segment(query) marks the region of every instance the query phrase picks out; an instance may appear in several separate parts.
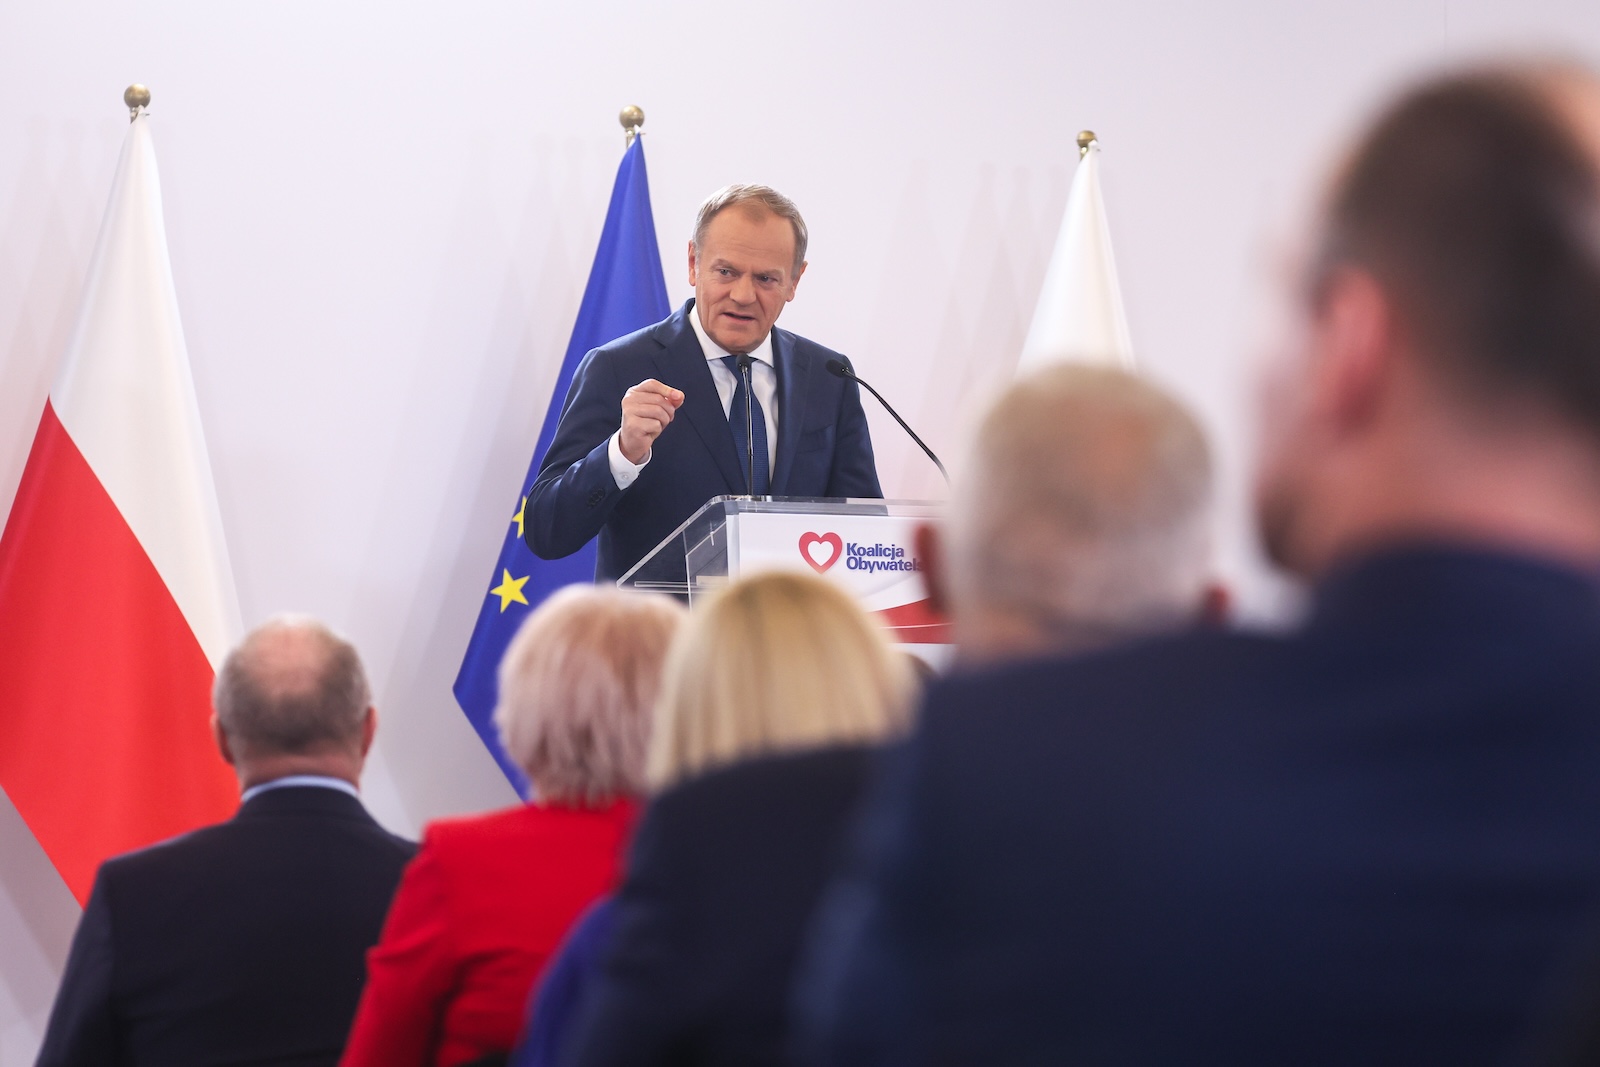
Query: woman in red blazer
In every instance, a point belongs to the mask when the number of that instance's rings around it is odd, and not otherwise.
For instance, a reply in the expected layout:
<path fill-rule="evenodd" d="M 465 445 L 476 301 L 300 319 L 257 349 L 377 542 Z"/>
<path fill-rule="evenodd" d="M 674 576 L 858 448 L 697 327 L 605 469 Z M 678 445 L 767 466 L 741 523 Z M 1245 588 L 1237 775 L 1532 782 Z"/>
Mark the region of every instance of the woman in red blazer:
<path fill-rule="evenodd" d="M 503 1062 L 517 1035 L 531 988 L 573 921 L 592 901 L 615 885 L 643 786 L 644 754 L 665 651 L 684 613 L 665 597 L 578 586 L 555 595 L 528 618 L 502 659 L 495 719 L 508 752 L 527 772 L 539 800 L 509 810 L 432 823 L 401 882 L 379 942 L 369 953 L 367 981 L 341 1067 L 452 1067 Z"/>

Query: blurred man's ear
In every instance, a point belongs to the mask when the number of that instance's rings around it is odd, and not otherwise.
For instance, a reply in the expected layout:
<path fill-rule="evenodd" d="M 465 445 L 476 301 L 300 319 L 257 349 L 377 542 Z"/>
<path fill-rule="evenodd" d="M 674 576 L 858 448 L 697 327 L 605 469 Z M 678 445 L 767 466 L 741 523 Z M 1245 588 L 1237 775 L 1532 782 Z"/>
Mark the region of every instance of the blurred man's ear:
<path fill-rule="evenodd" d="M 1315 322 L 1314 403 L 1337 432 L 1361 428 L 1374 417 L 1381 404 L 1399 337 L 1389 298 L 1375 278 L 1362 269 L 1348 268 L 1339 270 L 1328 282 Z"/>
<path fill-rule="evenodd" d="M 361 757 L 365 759 L 371 748 L 375 737 L 378 716 L 375 706 L 369 705 L 365 713 L 362 730 L 362 738 L 360 752 Z"/>
<path fill-rule="evenodd" d="M 922 566 L 922 577 L 931 608 L 935 613 L 948 617 L 950 608 L 943 535 L 940 527 L 934 522 L 924 522 L 916 527 L 913 537 L 913 547 L 916 558 Z"/>
<path fill-rule="evenodd" d="M 213 713 L 210 718 L 210 727 L 222 758 L 231 766 L 236 766 L 237 762 L 226 735 L 217 716 Z"/>
<path fill-rule="evenodd" d="M 1198 622 L 1203 628 L 1225 629 L 1232 623 L 1233 596 L 1227 586 L 1217 581 L 1212 581 L 1206 585 L 1201 594 L 1198 616 Z"/>

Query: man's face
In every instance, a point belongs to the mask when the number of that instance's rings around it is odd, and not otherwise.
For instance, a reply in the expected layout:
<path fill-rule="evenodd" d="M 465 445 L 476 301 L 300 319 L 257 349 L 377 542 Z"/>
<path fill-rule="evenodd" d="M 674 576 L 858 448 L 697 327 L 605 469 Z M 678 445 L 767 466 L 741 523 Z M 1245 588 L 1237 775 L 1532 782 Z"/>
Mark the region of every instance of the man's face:
<path fill-rule="evenodd" d="M 689 280 L 696 290 L 696 310 L 711 340 L 730 353 L 748 353 L 761 343 L 777 320 L 785 304 L 792 299 L 806 264 L 795 265 L 795 235 L 790 222 L 764 209 L 737 205 L 724 209 L 712 218 L 698 247 L 692 239 L 689 245 Z"/>

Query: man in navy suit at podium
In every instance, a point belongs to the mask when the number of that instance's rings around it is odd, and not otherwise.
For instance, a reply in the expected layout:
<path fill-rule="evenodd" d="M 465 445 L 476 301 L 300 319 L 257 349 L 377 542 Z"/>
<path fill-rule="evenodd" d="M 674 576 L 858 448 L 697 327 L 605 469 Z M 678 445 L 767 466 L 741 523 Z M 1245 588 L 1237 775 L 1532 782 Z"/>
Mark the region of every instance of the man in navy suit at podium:
<path fill-rule="evenodd" d="M 596 581 L 618 579 L 711 498 L 720 495 L 881 498 L 869 433 L 856 385 L 824 369 L 838 354 L 774 325 L 806 269 L 807 228 L 790 199 L 766 186 L 732 184 L 702 203 L 688 248 L 689 279 L 696 296 L 664 321 L 589 352 L 577 370 L 554 438 L 528 499 L 527 545 L 547 560 L 569 555 L 599 535 Z"/>

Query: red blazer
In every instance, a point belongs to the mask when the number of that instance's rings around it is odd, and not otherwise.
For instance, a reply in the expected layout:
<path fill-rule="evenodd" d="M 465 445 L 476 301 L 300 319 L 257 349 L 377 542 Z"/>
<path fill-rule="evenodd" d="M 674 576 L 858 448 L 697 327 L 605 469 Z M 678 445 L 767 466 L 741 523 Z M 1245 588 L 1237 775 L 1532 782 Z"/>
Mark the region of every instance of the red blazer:
<path fill-rule="evenodd" d="M 524 1018 L 530 991 L 569 927 L 590 902 L 615 886 L 636 813 L 634 802 L 621 800 L 597 810 L 535 805 L 429 824 L 419 853 L 406 870 L 377 945 L 367 954 L 367 981 L 341 1067 L 451 1067 L 512 1048 Z"/>

